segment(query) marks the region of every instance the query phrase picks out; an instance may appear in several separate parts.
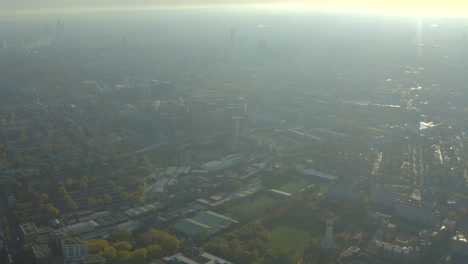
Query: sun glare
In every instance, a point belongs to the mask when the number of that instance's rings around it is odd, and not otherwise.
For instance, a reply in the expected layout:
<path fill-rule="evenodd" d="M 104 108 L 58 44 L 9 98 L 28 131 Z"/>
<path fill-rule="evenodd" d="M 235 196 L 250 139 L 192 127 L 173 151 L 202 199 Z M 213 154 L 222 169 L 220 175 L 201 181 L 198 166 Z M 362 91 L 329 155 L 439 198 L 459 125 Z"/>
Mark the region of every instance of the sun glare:
<path fill-rule="evenodd" d="M 229 9 L 283 12 L 298 12 L 319 11 L 349 13 L 356 13 L 399 16 L 430 17 L 463 17 L 468 16 L 468 2 L 453 0 L 439 1 L 441 0 L 379 0 L 320 0 L 298 1 L 270 1 L 266 0 L 258 3 L 237 3 L 233 4 L 226 1 L 219 1 L 215 4 L 211 1 L 203 2 L 203 4 L 181 4 L 135 5 L 118 5 L 92 6 L 80 5 L 75 7 L 61 8 L 56 8 L 22 9 L 0 9 L 0 14 L 20 15 L 33 14 L 72 13 L 112 11 L 165 10 L 192 10 L 215 9 Z"/>

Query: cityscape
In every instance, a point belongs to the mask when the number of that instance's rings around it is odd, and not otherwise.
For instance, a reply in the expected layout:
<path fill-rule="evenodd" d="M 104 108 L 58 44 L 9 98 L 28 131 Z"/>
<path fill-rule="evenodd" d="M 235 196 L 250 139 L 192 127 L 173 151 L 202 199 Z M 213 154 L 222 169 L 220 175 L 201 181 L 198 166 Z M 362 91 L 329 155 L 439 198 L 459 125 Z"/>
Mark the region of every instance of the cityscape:
<path fill-rule="evenodd" d="M 0 25 L 0 263 L 71 264 L 209 264 L 430 263 L 447 264 L 468 263 L 468 75 L 468 20 L 463 17 L 432 17 L 319 10 L 251 9 L 235 7 L 124 9 L 40 12 L 20 11 L 15 4 L 10 13 L 6 4 Z"/>

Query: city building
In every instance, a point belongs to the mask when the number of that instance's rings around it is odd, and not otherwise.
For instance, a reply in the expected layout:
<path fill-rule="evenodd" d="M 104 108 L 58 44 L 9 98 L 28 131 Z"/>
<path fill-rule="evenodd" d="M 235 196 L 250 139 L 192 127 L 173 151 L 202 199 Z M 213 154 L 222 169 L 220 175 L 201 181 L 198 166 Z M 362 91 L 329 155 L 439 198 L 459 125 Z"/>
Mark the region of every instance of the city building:
<path fill-rule="evenodd" d="M 278 199 L 284 199 L 289 198 L 293 195 L 290 193 L 274 189 L 270 189 L 270 191 L 269 192 L 272 197 Z"/>
<path fill-rule="evenodd" d="M 35 264 L 52 264 L 53 262 L 53 256 L 49 247 L 47 244 L 38 244 L 36 245 L 31 245 L 31 249 L 32 249 L 35 262 Z"/>
<path fill-rule="evenodd" d="M 451 237 L 451 250 L 452 254 L 459 256 L 468 256 L 468 240 L 466 235 L 461 233 L 458 233 Z"/>
<path fill-rule="evenodd" d="M 327 190 L 327 196 L 334 199 L 343 200 L 354 202 L 358 203 L 363 201 L 363 196 L 360 192 L 349 189 L 344 187 L 334 186 L 329 186 Z"/>
<path fill-rule="evenodd" d="M 393 208 L 395 204 L 396 200 L 404 199 L 405 197 L 404 195 L 397 193 L 380 190 L 373 190 L 371 196 L 371 202 L 375 204 L 375 205 L 382 206 L 389 208 Z"/>
<path fill-rule="evenodd" d="M 92 255 L 87 255 L 82 257 L 81 262 L 83 264 L 105 264 L 106 262 L 106 260 L 102 257 L 100 255 L 94 254 Z"/>
<path fill-rule="evenodd" d="M 49 227 L 42 227 L 38 228 L 35 224 L 34 222 L 27 222 L 29 223 L 20 224 L 20 227 L 21 233 L 23 237 L 24 243 L 30 243 L 35 241 L 39 238 L 48 236 L 52 231 L 53 230 Z"/>
<path fill-rule="evenodd" d="M 184 250 L 184 253 L 179 253 L 172 256 L 166 257 L 160 261 L 164 264 L 235 264 L 206 252 L 204 252 L 200 249 L 193 247 Z"/>
<path fill-rule="evenodd" d="M 435 226 L 438 222 L 439 214 L 437 210 L 431 207 L 427 207 L 416 201 L 407 201 L 399 200 L 395 202 L 394 212 L 394 216 L 410 221 L 429 226 Z"/>
<path fill-rule="evenodd" d="M 236 155 L 231 155 L 218 160 L 211 161 L 207 163 L 201 165 L 202 168 L 211 172 L 217 171 L 230 168 L 237 164 L 243 160 L 243 156 L 242 155 L 234 154 Z"/>
<path fill-rule="evenodd" d="M 390 223 L 387 220 L 383 219 L 379 229 L 370 242 L 367 249 L 368 254 L 372 257 L 373 260 L 386 260 L 391 262 L 389 263 L 421 263 L 422 259 L 431 251 L 432 243 L 436 243 L 440 238 L 439 234 L 442 234 L 435 230 L 427 230 L 422 232 L 418 235 L 410 234 L 399 231 L 398 226 Z"/>
<path fill-rule="evenodd" d="M 82 257 L 88 255 L 87 246 L 86 244 L 74 238 L 73 238 L 67 237 L 69 238 L 65 238 L 61 239 L 61 243 L 62 253 L 65 263 L 66 263 L 77 260 L 78 259 L 82 259 Z"/>
<path fill-rule="evenodd" d="M 233 119 L 235 121 L 234 132 L 234 137 L 235 139 L 239 139 L 242 131 L 242 122 L 244 118 L 243 116 L 234 116 Z"/>
<path fill-rule="evenodd" d="M 29 223 L 20 224 L 20 229 L 22 233 L 24 242 L 27 243 L 35 241 L 35 240 L 37 236 L 37 226 L 32 222 L 27 222 Z"/>

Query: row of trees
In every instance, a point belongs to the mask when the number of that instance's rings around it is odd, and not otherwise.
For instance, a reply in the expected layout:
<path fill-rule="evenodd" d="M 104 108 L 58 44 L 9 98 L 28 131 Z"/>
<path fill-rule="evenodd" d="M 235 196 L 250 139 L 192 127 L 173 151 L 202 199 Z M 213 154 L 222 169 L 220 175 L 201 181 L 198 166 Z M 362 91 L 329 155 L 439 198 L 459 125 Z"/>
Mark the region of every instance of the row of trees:
<path fill-rule="evenodd" d="M 67 194 L 67 191 L 64 186 L 60 186 L 57 190 L 58 195 L 60 195 L 63 202 L 65 202 L 70 210 L 75 211 L 79 209 L 78 204 L 74 201 L 72 200 L 71 196 Z"/>
<path fill-rule="evenodd" d="M 87 242 L 88 250 L 89 254 L 98 254 L 105 258 L 107 263 L 126 264 L 145 264 L 152 260 L 159 259 L 165 256 L 175 254 L 179 248 L 180 242 L 175 236 L 171 235 L 164 231 L 154 229 L 150 229 L 146 232 L 138 234 L 133 234 L 129 229 L 120 229 L 113 232 L 108 236 L 107 240 L 103 239 L 100 240 Z"/>

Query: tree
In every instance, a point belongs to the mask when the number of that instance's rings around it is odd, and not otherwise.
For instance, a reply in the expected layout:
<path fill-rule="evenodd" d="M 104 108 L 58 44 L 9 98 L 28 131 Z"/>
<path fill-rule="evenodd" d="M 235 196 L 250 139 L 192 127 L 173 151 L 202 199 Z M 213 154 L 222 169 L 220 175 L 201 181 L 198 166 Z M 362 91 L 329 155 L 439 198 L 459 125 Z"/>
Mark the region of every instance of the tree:
<path fill-rule="evenodd" d="M 114 242 L 113 246 L 116 250 L 120 251 L 125 250 L 130 251 L 132 248 L 132 246 L 129 242 L 125 241 L 119 241 L 115 243 Z"/>
<path fill-rule="evenodd" d="M 96 200 L 93 198 L 91 197 L 87 199 L 87 203 L 89 207 L 92 207 L 96 205 Z"/>
<path fill-rule="evenodd" d="M 109 245 L 110 246 L 106 246 L 102 251 L 101 250 L 98 254 L 104 258 L 105 258 L 107 263 L 115 263 L 115 262 L 117 255 L 117 251 L 114 247 Z"/>
<path fill-rule="evenodd" d="M 229 243 L 224 239 L 220 237 L 215 237 L 209 242 L 205 245 L 206 250 L 213 254 L 218 256 L 225 257 L 227 256 L 230 250 Z"/>
<path fill-rule="evenodd" d="M 79 187 L 82 189 L 84 189 L 88 187 L 88 183 L 85 181 L 81 180 L 79 183 Z"/>
<path fill-rule="evenodd" d="M 158 259 L 163 257 L 163 251 L 161 246 L 157 244 L 152 244 L 147 247 L 148 257 L 151 260 Z"/>
<path fill-rule="evenodd" d="M 114 188 L 116 185 L 114 181 L 113 180 L 109 180 L 107 183 L 107 185 L 110 189 L 114 189 Z"/>
<path fill-rule="evenodd" d="M 78 209 L 78 205 L 75 201 L 71 201 L 68 203 L 68 207 L 73 211 L 79 210 Z"/>
<path fill-rule="evenodd" d="M 268 251 L 264 258 L 265 259 L 265 263 L 274 264 L 296 264 L 297 262 L 294 251 L 290 249 L 280 248 L 278 247 L 269 251 Z"/>
<path fill-rule="evenodd" d="M 110 245 L 107 240 L 102 239 L 95 241 L 91 241 L 87 243 L 87 247 L 89 255 L 90 254 L 97 254 L 102 251 L 107 247 L 110 246 Z"/>
<path fill-rule="evenodd" d="M 117 252 L 117 258 L 118 262 L 116 263 L 123 264 L 132 264 L 131 260 L 131 256 L 132 256 L 131 252 L 130 252 L 126 250 L 122 250 Z"/>
<path fill-rule="evenodd" d="M 32 249 L 30 245 L 31 244 L 23 244 L 20 251 L 15 253 L 14 256 L 15 263 L 34 263 L 34 258 Z"/>
<path fill-rule="evenodd" d="M 132 252 L 131 258 L 133 263 L 138 264 L 146 264 L 146 260 L 148 256 L 147 255 L 147 249 L 145 248 L 139 248 L 141 249 L 136 249 L 136 250 Z"/>
<path fill-rule="evenodd" d="M 243 188 L 243 185 L 241 181 L 237 180 L 232 180 L 230 184 L 230 190 L 233 192 L 237 191 Z"/>
<path fill-rule="evenodd" d="M 142 166 L 149 167 L 151 166 L 151 161 L 150 157 L 146 154 L 144 154 L 141 159 L 142 160 L 141 164 L 142 162 Z"/>
<path fill-rule="evenodd" d="M 105 205 L 106 204 L 110 204 L 112 200 L 112 197 L 109 195 L 104 195 L 103 200 Z"/>
<path fill-rule="evenodd" d="M 122 192 L 120 196 L 121 198 L 121 199 L 125 201 L 129 199 L 129 194 L 127 192 L 123 192 L 123 194 Z"/>
<path fill-rule="evenodd" d="M 62 198 L 65 203 L 70 203 L 72 200 L 71 196 L 67 194 L 62 197 L 64 198 Z"/>
<path fill-rule="evenodd" d="M 163 250 L 163 255 L 171 255 L 177 252 L 178 248 L 179 248 L 180 242 L 176 237 L 164 231 L 151 228 L 147 232 L 140 234 L 137 238 L 137 245 L 142 246 L 140 247 L 145 247 L 152 244 L 157 244 L 161 246 Z"/>
<path fill-rule="evenodd" d="M 49 214 L 49 216 L 53 218 L 57 218 L 59 214 L 59 210 L 51 204 L 50 203 L 46 205 L 46 209 L 48 214 Z"/>
<path fill-rule="evenodd" d="M 82 176 L 81 179 L 81 181 L 88 183 L 89 182 L 89 178 L 86 176 Z"/>
<path fill-rule="evenodd" d="M 41 201 L 46 202 L 49 200 L 49 195 L 46 193 L 42 193 L 39 198 Z"/>
<path fill-rule="evenodd" d="M 60 186 L 57 191 L 57 193 L 61 196 L 63 196 L 67 194 L 67 191 L 64 186 Z"/>
<path fill-rule="evenodd" d="M 74 183 L 74 180 L 72 178 L 68 178 L 65 183 L 65 184 L 67 187 L 71 187 Z"/>

